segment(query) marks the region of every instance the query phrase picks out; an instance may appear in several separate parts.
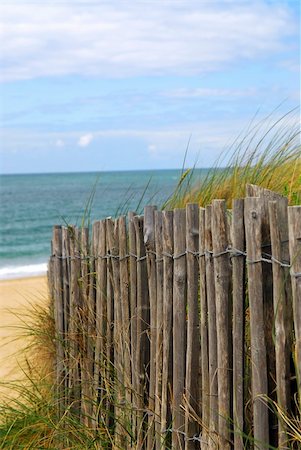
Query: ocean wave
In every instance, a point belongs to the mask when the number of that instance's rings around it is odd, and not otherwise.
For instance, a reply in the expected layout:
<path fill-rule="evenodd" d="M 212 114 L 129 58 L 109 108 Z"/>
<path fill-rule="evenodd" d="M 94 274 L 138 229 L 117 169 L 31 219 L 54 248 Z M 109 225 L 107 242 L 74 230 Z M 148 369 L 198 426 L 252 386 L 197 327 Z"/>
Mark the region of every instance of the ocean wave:
<path fill-rule="evenodd" d="M 26 277 L 42 275 L 45 275 L 47 271 L 47 263 L 42 263 L 38 264 L 35 264 L 15 266 L 9 266 L 0 268 L 0 279 L 9 279 Z"/>

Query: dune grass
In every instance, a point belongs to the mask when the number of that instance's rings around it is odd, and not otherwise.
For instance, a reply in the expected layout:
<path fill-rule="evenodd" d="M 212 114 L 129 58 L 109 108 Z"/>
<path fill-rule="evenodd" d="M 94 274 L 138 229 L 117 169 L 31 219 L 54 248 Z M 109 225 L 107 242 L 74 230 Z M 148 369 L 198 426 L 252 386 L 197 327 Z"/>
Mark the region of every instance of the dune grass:
<path fill-rule="evenodd" d="M 184 171 L 176 189 L 172 196 L 164 203 L 164 209 L 172 209 L 176 207 L 184 207 L 187 203 L 195 202 L 204 207 L 211 203 L 213 199 L 225 199 L 230 209 L 233 198 L 244 198 L 247 184 L 255 184 L 271 190 L 287 197 L 291 205 L 301 203 L 301 159 L 300 126 L 298 122 L 298 115 L 295 109 L 273 122 L 269 117 L 253 126 L 242 137 L 238 138 L 230 148 L 223 152 L 205 177 L 196 182 L 193 169 Z"/>

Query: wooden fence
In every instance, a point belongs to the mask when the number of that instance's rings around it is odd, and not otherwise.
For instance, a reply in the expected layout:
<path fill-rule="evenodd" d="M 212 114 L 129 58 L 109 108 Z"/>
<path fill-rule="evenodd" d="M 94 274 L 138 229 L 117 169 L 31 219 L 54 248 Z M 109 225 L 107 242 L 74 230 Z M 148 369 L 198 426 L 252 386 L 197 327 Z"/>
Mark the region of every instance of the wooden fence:
<path fill-rule="evenodd" d="M 185 209 L 162 211 L 148 205 L 142 217 L 129 212 L 128 217 L 110 218 L 93 223 L 91 239 L 86 228 L 55 226 L 48 272 L 50 291 L 53 300 L 57 342 L 56 368 L 61 415 L 69 408 L 90 429 L 109 429 L 113 436 L 112 448 L 129 449 L 205 449 L 282 448 L 291 448 L 291 429 L 284 417 L 295 417 L 299 414 L 301 383 L 301 206 L 288 207 L 287 199 L 256 186 L 248 185 L 246 198 L 233 201 L 232 210 L 227 210 L 224 200 L 215 200 L 206 209 L 190 203 Z"/>

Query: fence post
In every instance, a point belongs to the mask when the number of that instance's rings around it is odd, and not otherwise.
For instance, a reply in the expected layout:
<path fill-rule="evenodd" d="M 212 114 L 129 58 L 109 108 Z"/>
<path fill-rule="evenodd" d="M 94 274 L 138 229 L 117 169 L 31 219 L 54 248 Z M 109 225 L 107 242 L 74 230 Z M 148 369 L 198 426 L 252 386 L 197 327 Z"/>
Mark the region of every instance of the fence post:
<path fill-rule="evenodd" d="M 53 231 L 53 252 L 52 259 L 53 257 L 54 285 L 54 314 L 56 334 L 56 377 L 58 401 L 58 413 L 60 419 L 64 411 L 64 399 L 65 395 L 64 388 L 64 330 L 63 303 L 63 293 L 62 270 L 62 226 L 54 226 Z"/>
<path fill-rule="evenodd" d="M 102 406 L 99 411 L 98 404 L 103 405 L 105 382 L 105 357 L 106 353 L 105 342 L 105 338 L 107 329 L 106 316 L 106 291 L 107 287 L 106 240 L 106 233 L 105 220 L 103 220 L 98 222 L 98 239 L 95 251 L 96 251 L 95 256 L 98 258 L 95 260 L 96 282 L 96 298 L 95 313 L 96 317 L 95 326 L 95 341 L 94 364 L 94 409 L 93 416 L 95 420 L 95 427 L 98 423 L 98 413 L 103 414 Z"/>
<path fill-rule="evenodd" d="M 230 328 L 230 319 L 231 315 L 230 306 L 230 283 L 231 277 L 229 255 L 227 251 L 229 243 L 228 240 L 228 228 L 226 212 L 226 205 L 224 200 L 214 200 L 212 206 L 212 236 L 215 282 L 216 310 L 217 346 L 218 368 L 217 372 L 218 378 L 218 407 L 219 419 L 218 417 L 220 446 L 224 449 L 230 449 L 230 434 L 231 412 L 230 406 L 231 390 L 230 375 L 232 374 L 231 361 L 230 341 L 231 337 Z"/>
<path fill-rule="evenodd" d="M 244 360 L 245 356 L 244 352 L 245 312 L 245 258 L 243 254 L 239 254 L 239 252 L 244 252 L 245 247 L 244 208 L 244 199 L 238 199 L 233 201 L 232 206 L 233 210 L 232 225 L 232 244 L 233 248 L 232 263 L 233 295 L 233 408 L 234 430 L 234 446 L 235 450 L 242 450 L 244 447 L 243 435 L 244 429 Z"/>
<path fill-rule="evenodd" d="M 136 437 L 137 433 L 136 426 L 137 426 L 136 419 L 138 406 L 137 393 L 139 381 L 137 378 L 136 362 L 137 352 L 137 269 L 136 252 L 137 254 L 136 245 L 136 236 L 134 223 L 133 219 L 136 214 L 133 212 L 129 212 L 128 216 L 129 252 L 130 258 L 129 256 L 130 286 L 130 322 L 131 344 L 131 370 L 132 392 L 132 402 L 133 406 L 132 411 L 132 444 L 136 443 Z"/>
<path fill-rule="evenodd" d="M 142 216 L 136 216 L 133 218 L 136 234 L 137 264 L 137 341 L 136 352 L 137 390 L 137 398 L 138 402 L 137 415 L 137 448 L 144 448 L 145 436 L 145 412 L 148 401 L 149 357 L 150 353 L 148 336 L 150 319 L 149 318 L 149 298 L 147 274 L 146 259 L 146 254 L 143 236 L 143 223 L 144 221 Z"/>
<path fill-rule="evenodd" d="M 160 450 L 162 448 L 161 443 L 161 413 L 162 391 L 162 379 L 163 361 L 162 357 L 163 353 L 163 264 L 162 247 L 163 243 L 162 234 L 162 211 L 155 211 L 155 240 L 156 262 L 156 280 L 157 284 L 156 288 L 157 296 L 157 315 L 156 322 L 157 326 L 156 341 L 156 375 L 155 398 L 155 439 L 156 441 L 155 446 L 156 450 Z"/>
<path fill-rule="evenodd" d="M 148 419 L 147 440 L 147 449 L 152 450 L 154 445 L 154 425 L 155 403 L 156 368 L 156 339 L 157 327 L 156 323 L 157 317 L 157 304 L 156 281 L 156 266 L 155 243 L 155 228 L 154 215 L 156 208 L 155 206 L 146 206 L 144 210 L 144 242 L 147 258 L 147 268 L 149 292 L 150 314 L 150 330 L 149 334 L 150 346 L 149 389 Z"/>
<path fill-rule="evenodd" d="M 293 299 L 293 313 L 295 337 L 295 346 L 294 359 L 296 370 L 298 395 L 299 399 L 299 406 L 301 403 L 301 300 L 300 302 L 301 296 L 301 206 L 293 206 L 288 208 L 289 230 L 289 240 L 291 264 L 291 276 Z"/>
<path fill-rule="evenodd" d="M 281 267 L 276 261 L 289 261 L 288 234 L 288 214 L 287 210 L 288 204 L 288 200 L 284 198 L 278 201 L 269 202 L 269 210 L 270 228 L 273 262 L 273 290 L 274 312 L 275 343 L 276 361 L 277 401 L 280 408 L 287 414 L 290 409 L 290 361 L 292 338 L 292 298 L 290 277 L 288 268 Z M 288 448 L 287 425 L 278 414 L 278 448 Z"/>
<path fill-rule="evenodd" d="M 188 204 L 186 207 L 186 248 L 187 254 L 186 258 L 187 262 L 187 340 L 186 363 L 186 378 L 185 393 L 186 397 L 185 414 L 185 435 L 186 433 L 185 450 L 191 450 L 199 447 L 196 441 L 188 440 L 199 434 L 199 427 L 195 417 L 199 417 L 199 385 L 200 341 L 199 318 L 199 298 L 198 279 L 199 271 L 198 265 L 199 237 L 199 208 L 198 204 Z"/>
<path fill-rule="evenodd" d="M 120 325 L 122 350 L 123 354 L 123 380 L 125 393 L 124 416 L 124 425 L 125 429 L 129 433 L 124 433 L 125 437 L 124 442 L 124 448 L 131 448 L 129 438 L 131 431 L 131 420 L 129 411 L 131 407 L 131 353 L 130 349 L 131 345 L 130 340 L 130 313 L 129 290 L 129 282 L 127 250 L 127 237 L 126 220 L 125 216 L 121 216 L 118 220 L 119 243 L 120 269 L 120 290 L 121 312 L 121 318 Z"/>
<path fill-rule="evenodd" d="M 261 248 L 262 244 L 261 233 L 262 228 L 263 200 L 262 198 L 253 197 L 245 199 L 245 210 L 244 215 L 246 234 L 248 281 L 250 316 L 251 348 L 252 368 L 252 387 L 253 415 L 255 448 L 262 450 L 266 448 L 269 443 L 268 408 L 265 397 L 268 395 L 266 346 L 264 328 L 263 287 L 263 276 L 261 259 L 262 257 Z"/>
<path fill-rule="evenodd" d="M 174 209 L 174 267 L 173 302 L 173 421 L 172 448 L 176 450 L 182 450 L 184 447 L 184 438 L 183 434 L 185 425 L 185 420 L 184 413 L 181 408 L 183 402 L 183 398 L 185 382 L 185 367 L 186 345 L 186 279 L 187 275 L 186 268 L 186 220 L 185 209 Z"/>
<path fill-rule="evenodd" d="M 173 291 L 173 261 L 172 256 L 174 251 L 173 230 L 173 211 L 163 211 L 163 355 L 162 390 L 161 425 L 161 432 L 164 444 L 169 443 L 169 436 L 166 430 L 171 424 L 171 393 L 173 389 L 172 383 L 173 377 Z"/>
<path fill-rule="evenodd" d="M 203 399 L 203 403 L 208 395 L 208 406 L 206 406 L 206 412 L 208 407 L 210 408 L 209 424 L 204 410 L 204 419 L 209 431 L 208 442 L 209 449 L 216 449 L 218 442 L 218 380 L 217 369 L 218 365 L 217 358 L 217 333 L 216 310 L 215 288 L 214 273 L 214 264 L 212 255 L 213 251 L 212 240 L 212 206 L 208 205 L 205 209 L 205 246 L 204 246 L 206 266 L 206 287 L 208 318 L 208 352 L 209 374 L 209 382 L 208 386 L 204 379 Z M 207 438 L 205 430 L 205 443 Z M 206 386 L 207 391 L 204 390 Z"/>

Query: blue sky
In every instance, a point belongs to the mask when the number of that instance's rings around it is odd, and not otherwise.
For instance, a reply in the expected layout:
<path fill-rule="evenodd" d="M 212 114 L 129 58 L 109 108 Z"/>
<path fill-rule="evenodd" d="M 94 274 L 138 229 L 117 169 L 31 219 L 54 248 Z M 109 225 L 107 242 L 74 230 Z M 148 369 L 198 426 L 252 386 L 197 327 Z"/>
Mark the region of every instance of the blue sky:
<path fill-rule="evenodd" d="M 1 125 L 0 134 L 0 173 L 18 173 L 175 168 L 181 166 L 187 143 L 190 139 L 188 163 L 208 167 L 214 163 L 221 150 L 230 145 L 256 114 L 259 120 L 283 103 L 275 113 L 275 117 L 300 104 L 300 17 L 298 1 L 199 1 L 165 0 L 76 1 L 28 2 L 20 0 L 2 0 L 0 36 L 2 42 L 0 76 Z"/>

